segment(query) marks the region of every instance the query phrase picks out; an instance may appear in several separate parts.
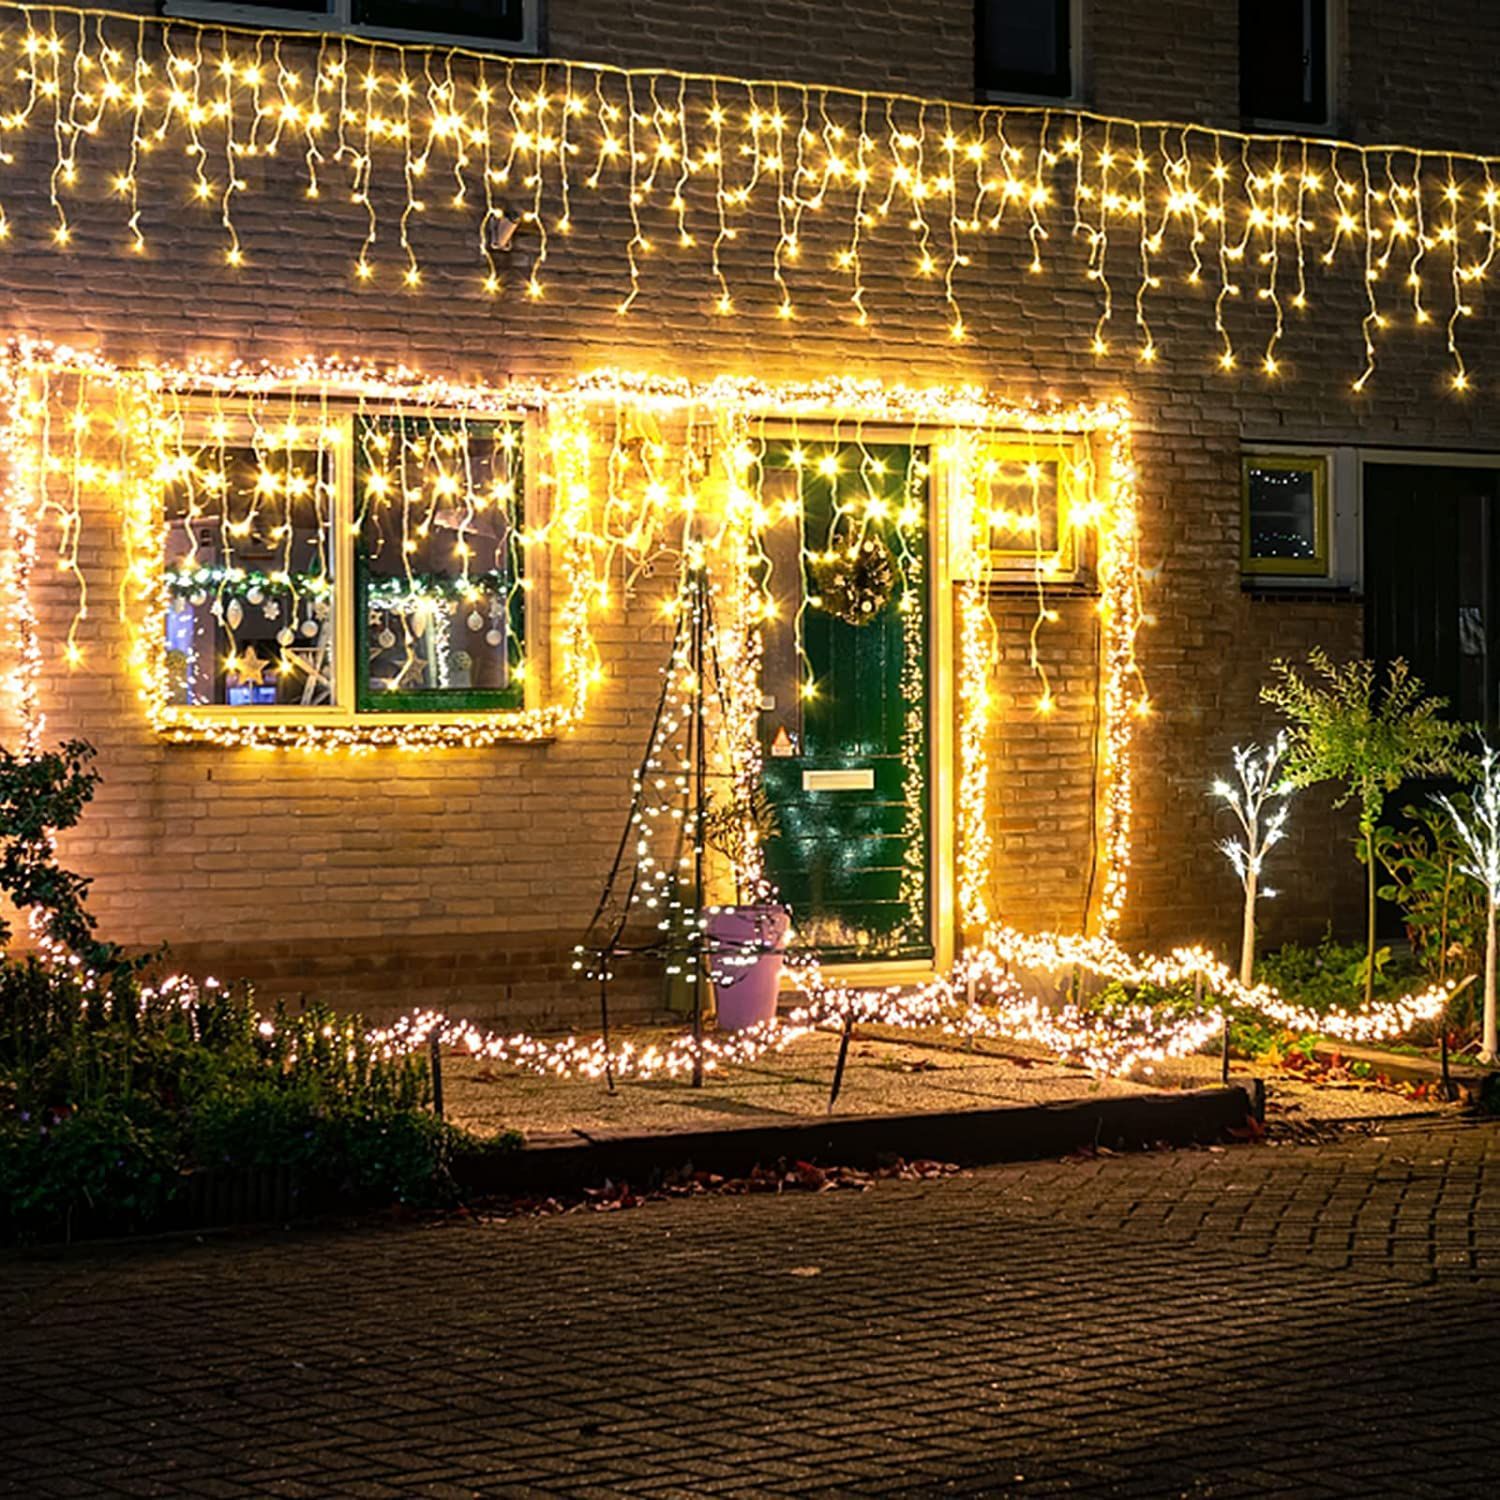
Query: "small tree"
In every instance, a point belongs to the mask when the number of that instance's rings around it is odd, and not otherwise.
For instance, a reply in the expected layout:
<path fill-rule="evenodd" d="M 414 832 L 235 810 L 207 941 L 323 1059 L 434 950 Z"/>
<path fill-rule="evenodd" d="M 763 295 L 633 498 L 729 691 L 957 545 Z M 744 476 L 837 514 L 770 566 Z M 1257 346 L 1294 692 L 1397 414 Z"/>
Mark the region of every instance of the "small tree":
<path fill-rule="evenodd" d="M 118 972 L 131 966 L 116 946 L 96 939 L 94 919 L 84 904 L 90 882 L 56 863 L 54 833 L 77 824 L 99 780 L 92 766 L 93 747 L 75 739 L 50 752 L 22 757 L 0 746 L 0 889 L 16 909 L 39 909 L 44 933 L 98 971 Z M 9 945 L 12 935 L 9 923 L 0 916 L 0 950 Z"/>
<path fill-rule="evenodd" d="M 1285 731 L 1262 753 L 1259 746 L 1235 747 L 1232 753 L 1239 786 L 1221 779 L 1213 783 L 1212 794 L 1228 806 L 1236 816 L 1244 836 L 1221 840 L 1218 845 L 1239 876 L 1244 892 L 1240 970 L 1240 982 L 1247 987 L 1252 985 L 1256 936 L 1256 901 L 1274 897 L 1275 891 L 1259 884 L 1266 853 L 1284 838 L 1289 799 L 1293 790 L 1280 773 L 1280 766 L 1289 746 Z"/>
<path fill-rule="evenodd" d="M 1467 854 L 1458 867 L 1483 887 L 1486 897 L 1486 937 L 1481 1059 L 1487 1063 L 1497 1060 L 1497 1036 L 1497 907 L 1500 903 L 1500 757 L 1488 743 L 1483 741 L 1478 770 L 1478 782 L 1472 793 L 1472 808 L 1466 816 L 1447 796 L 1437 795 L 1433 800 L 1446 812 Z"/>
<path fill-rule="evenodd" d="M 1274 664 L 1275 681 L 1262 686 L 1261 698 L 1280 709 L 1291 723 L 1285 778 L 1298 788 L 1329 779 L 1344 783 L 1335 807 L 1357 800 L 1362 854 L 1367 870 L 1367 945 L 1364 997 L 1367 1004 L 1373 999 L 1376 941 L 1376 873 L 1375 836 L 1386 796 L 1410 777 L 1468 774 L 1474 762 L 1458 748 L 1466 728 L 1440 717 L 1447 700 L 1424 695 L 1423 686 L 1400 658 L 1390 664 L 1383 685 L 1377 685 L 1377 665 L 1366 659 L 1337 665 L 1317 647 L 1308 654 L 1308 677 L 1295 665 L 1281 660 Z"/>

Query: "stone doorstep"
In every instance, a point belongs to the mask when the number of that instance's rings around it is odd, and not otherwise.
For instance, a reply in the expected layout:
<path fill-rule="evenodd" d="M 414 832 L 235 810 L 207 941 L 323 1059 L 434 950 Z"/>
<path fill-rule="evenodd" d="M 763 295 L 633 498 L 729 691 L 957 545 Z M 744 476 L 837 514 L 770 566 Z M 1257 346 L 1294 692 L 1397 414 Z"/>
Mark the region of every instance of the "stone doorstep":
<path fill-rule="evenodd" d="M 895 1159 L 948 1161 L 964 1166 L 1053 1157 L 1102 1146 L 1117 1150 L 1218 1141 L 1229 1130 L 1247 1130 L 1255 1116 L 1256 1092 L 1251 1081 L 1194 1091 L 903 1115 L 853 1116 L 735 1126 L 707 1131 L 685 1128 L 649 1133 L 605 1132 L 554 1136 L 516 1150 L 487 1149 L 462 1157 L 454 1166 L 460 1187 L 470 1192 L 527 1196 L 624 1181 L 644 1185 L 685 1168 L 733 1177 L 780 1161 L 867 1168 Z"/>
<path fill-rule="evenodd" d="M 1417 1083 L 1441 1080 L 1442 1070 L 1439 1060 L 1359 1046 L 1324 1041 L 1314 1048 L 1314 1057 L 1327 1065 L 1337 1058 L 1345 1062 L 1368 1063 L 1376 1073 L 1382 1073 L 1394 1081 Z M 1450 1076 L 1461 1096 L 1477 1101 L 1484 1081 L 1493 1071 L 1474 1062 L 1450 1059 Z"/>

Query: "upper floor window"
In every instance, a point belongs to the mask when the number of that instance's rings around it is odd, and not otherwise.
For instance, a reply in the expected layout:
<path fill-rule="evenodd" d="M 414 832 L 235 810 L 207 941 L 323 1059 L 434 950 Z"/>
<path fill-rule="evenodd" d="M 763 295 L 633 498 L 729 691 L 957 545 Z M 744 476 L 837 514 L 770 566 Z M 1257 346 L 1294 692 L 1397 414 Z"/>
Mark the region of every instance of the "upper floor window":
<path fill-rule="evenodd" d="M 1073 0 L 979 0 L 977 7 L 977 47 L 978 79 L 980 92 L 1067 99 L 1075 94 L 1073 51 L 1074 45 Z"/>
<path fill-rule="evenodd" d="M 389 0 L 223 0 L 165 0 L 166 15 L 275 26 L 345 32 L 399 40 L 435 37 L 516 51 L 536 51 L 539 45 L 539 0 Z"/>
<path fill-rule="evenodd" d="M 1328 0 L 1240 0 L 1241 112 L 1248 120 L 1272 123 L 1326 125 L 1330 118 L 1330 61 Z"/>

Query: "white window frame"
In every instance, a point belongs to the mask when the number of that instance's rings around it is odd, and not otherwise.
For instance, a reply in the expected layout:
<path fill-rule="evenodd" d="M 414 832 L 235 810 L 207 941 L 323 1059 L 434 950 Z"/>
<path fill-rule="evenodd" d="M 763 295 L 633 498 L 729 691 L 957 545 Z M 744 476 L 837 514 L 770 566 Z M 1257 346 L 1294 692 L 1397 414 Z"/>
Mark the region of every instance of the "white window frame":
<path fill-rule="evenodd" d="M 1068 62 L 1070 89 L 1066 94 L 1051 94 L 999 89 L 980 89 L 980 98 L 986 102 L 1031 105 L 1078 105 L 1084 103 L 1085 95 L 1082 79 L 1084 56 L 1083 38 L 1084 28 L 1084 0 L 1064 0 L 1069 9 L 1069 37 Z"/>
<path fill-rule="evenodd" d="M 172 705 L 183 722 L 294 725 L 347 728 L 393 725 L 472 723 L 476 718 L 489 718 L 500 724 L 538 708 L 544 699 L 549 673 L 549 645 L 544 628 L 547 610 L 544 556 L 527 559 L 532 586 L 524 590 L 524 649 L 527 666 L 520 707 L 484 709 L 359 711 L 357 701 L 355 547 L 355 482 L 358 424 L 362 419 L 413 415 L 412 409 L 374 403 L 354 409 L 332 410 L 319 419 L 323 426 L 339 426 L 342 438 L 333 448 L 334 484 L 331 554 L 333 559 L 334 701 L 326 705 L 233 706 L 216 704 Z M 228 446 L 249 446 L 256 426 L 273 426 L 281 415 L 307 417 L 306 411 L 270 402 L 252 418 L 205 400 L 187 402 L 182 439 L 184 445 L 211 441 L 210 424 L 221 421 L 229 424 Z M 422 414 L 434 420 L 457 419 L 473 422 L 515 422 L 521 424 L 523 462 L 520 525 L 529 530 L 536 526 L 541 495 L 533 470 L 536 441 L 536 413 L 512 409 L 481 410 L 435 408 Z"/>
<path fill-rule="evenodd" d="M 352 21 L 353 0 L 331 0 L 327 11 L 308 11 L 292 3 L 281 9 L 235 5 L 232 0 L 165 0 L 163 15 L 253 28 L 298 30 L 408 43 L 439 42 L 472 49 L 510 54 L 540 54 L 542 41 L 541 0 L 523 0 L 522 36 L 515 41 L 442 32 L 360 25 Z"/>
<path fill-rule="evenodd" d="M 1244 568 L 1244 538 L 1241 530 L 1237 562 L 1243 587 L 1249 591 L 1311 591 L 1354 588 L 1358 585 L 1362 560 L 1359 498 L 1361 494 L 1360 451 L 1354 447 L 1311 444 L 1248 442 L 1241 444 L 1237 484 L 1239 524 L 1242 529 L 1248 520 L 1244 489 L 1244 466 L 1256 459 L 1303 459 L 1323 461 L 1325 468 L 1325 515 L 1322 522 L 1327 531 L 1327 570 L 1316 573 L 1278 573 L 1272 570 L 1248 572 Z"/>

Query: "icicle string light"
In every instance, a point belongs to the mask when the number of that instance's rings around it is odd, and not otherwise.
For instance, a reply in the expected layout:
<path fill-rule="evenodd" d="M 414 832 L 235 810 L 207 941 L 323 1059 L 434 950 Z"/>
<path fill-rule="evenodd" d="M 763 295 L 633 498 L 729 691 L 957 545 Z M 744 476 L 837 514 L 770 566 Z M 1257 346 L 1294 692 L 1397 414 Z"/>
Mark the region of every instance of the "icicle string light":
<path fill-rule="evenodd" d="M 589 240 L 592 268 L 617 255 L 617 309 L 627 315 L 661 284 L 700 286 L 704 312 L 729 317 L 744 308 L 791 321 L 816 271 L 840 272 L 856 323 L 877 318 L 876 287 L 895 268 L 951 341 L 974 336 L 963 300 L 989 277 L 988 245 L 1003 244 L 1026 280 L 1077 267 L 1097 302 L 1085 336 L 1094 354 L 1155 363 L 1164 345 L 1150 312 L 1170 287 L 1201 289 L 1214 343 L 1209 367 L 1272 381 L 1287 373 L 1317 292 L 1345 288 L 1351 339 L 1363 348 L 1352 389 L 1367 388 L 1382 335 L 1399 326 L 1442 331 L 1454 393 L 1475 388 L 1460 338 L 1496 256 L 1494 157 L 1114 118 L 1059 106 L 979 106 L 899 95 L 534 59 L 320 34 L 275 32 L 68 8 L 0 5 L 0 136 L 28 149 L 0 151 L 0 201 L 9 164 L 43 157 L 47 222 L 0 218 L 0 235 L 75 253 L 98 215 L 77 212 L 105 184 L 118 200 L 124 252 L 146 256 L 157 205 L 189 202 L 218 224 L 223 263 L 234 272 L 273 252 L 240 217 L 260 162 L 284 159 L 308 199 L 343 190 L 361 225 L 347 264 L 354 281 L 421 290 L 424 247 L 448 225 L 475 247 L 474 293 L 542 298 L 571 241 Z M 379 257 L 391 215 L 398 259 Z M 518 273 L 500 273 L 519 235 Z M 873 255 L 896 259 L 872 276 Z M 745 261 L 765 255 L 763 276 Z"/>

